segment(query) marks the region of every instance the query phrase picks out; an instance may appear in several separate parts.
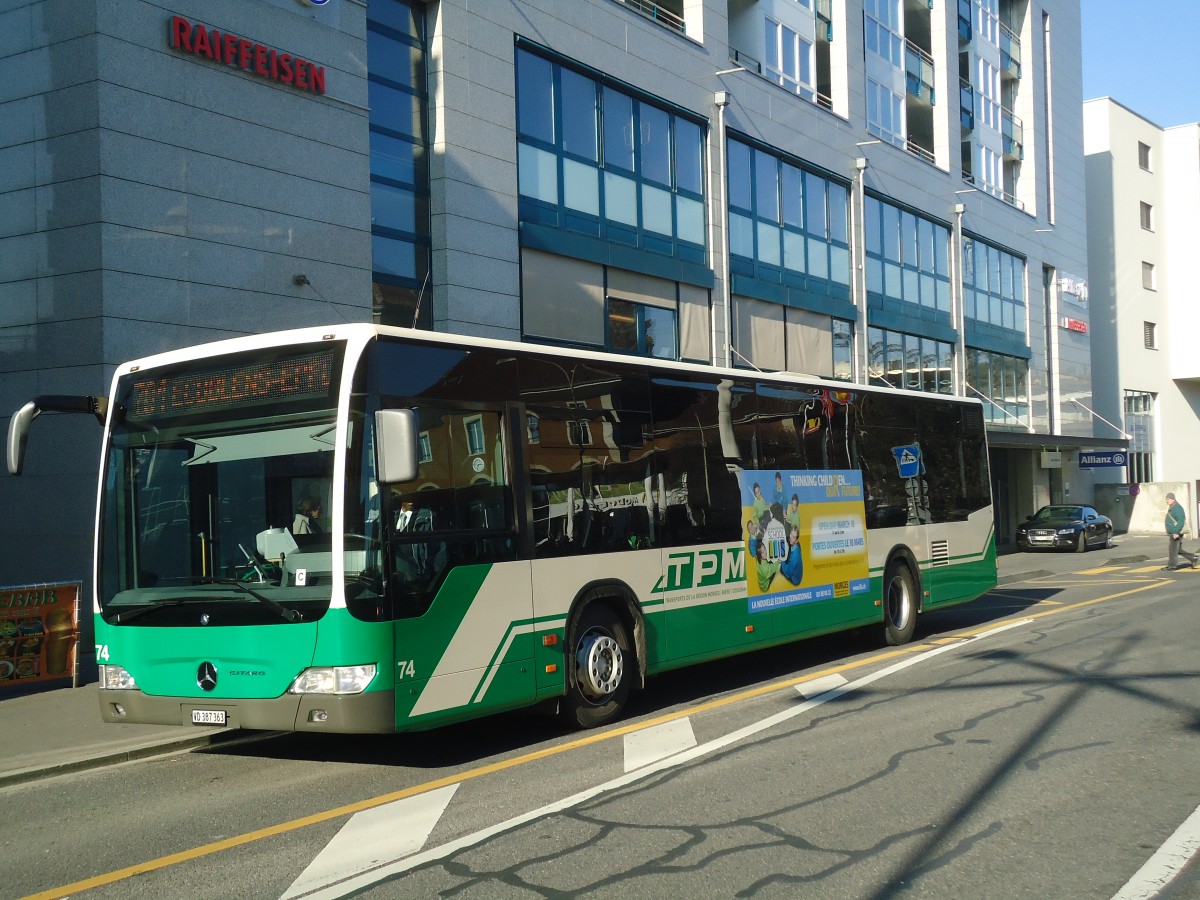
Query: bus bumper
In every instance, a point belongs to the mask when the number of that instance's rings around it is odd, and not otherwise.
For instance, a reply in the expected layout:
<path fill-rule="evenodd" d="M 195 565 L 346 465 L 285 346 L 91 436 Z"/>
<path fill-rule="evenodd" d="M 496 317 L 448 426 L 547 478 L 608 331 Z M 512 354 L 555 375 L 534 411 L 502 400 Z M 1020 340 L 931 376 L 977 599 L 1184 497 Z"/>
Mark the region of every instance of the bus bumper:
<path fill-rule="evenodd" d="M 394 689 L 350 695 L 309 694 L 269 698 L 209 699 L 148 695 L 136 690 L 98 690 L 101 716 L 105 722 L 123 724 L 151 724 L 196 726 L 208 730 L 237 729 L 342 733 L 394 733 L 396 712 Z M 211 724 L 212 713 L 224 713 L 224 724 Z"/>

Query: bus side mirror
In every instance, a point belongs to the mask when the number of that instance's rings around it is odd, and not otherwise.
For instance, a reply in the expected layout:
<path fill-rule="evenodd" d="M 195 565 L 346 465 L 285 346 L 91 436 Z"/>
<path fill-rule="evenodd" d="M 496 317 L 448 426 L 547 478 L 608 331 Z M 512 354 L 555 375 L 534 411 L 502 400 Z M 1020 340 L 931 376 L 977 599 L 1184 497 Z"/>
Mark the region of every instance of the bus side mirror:
<path fill-rule="evenodd" d="M 108 409 L 108 398 L 103 396 L 40 395 L 25 404 L 10 420 L 7 447 L 7 465 L 9 473 L 15 476 L 21 474 L 27 438 L 31 422 L 43 411 L 70 413 L 87 413 L 95 416 L 100 425 L 104 425 Z"/>
<path fill-rule="evenodd" d="M 375 412 L 375 444 L 377 477 L 380 482 L 390 484 L 410 481 L 417 476 L 419 455 L 418 446 L 418 419 L 414 409 L 388 409 Z"/>
<path fill-rule="evenodd" d="M 28 433 L 32 421 L 41 411 L 36 402 L 30 400 L 16 413 L 12 417 L 9 424 L 7 444 L 7 466 L 9 474 L 16 476 L 21 475 Z"/>

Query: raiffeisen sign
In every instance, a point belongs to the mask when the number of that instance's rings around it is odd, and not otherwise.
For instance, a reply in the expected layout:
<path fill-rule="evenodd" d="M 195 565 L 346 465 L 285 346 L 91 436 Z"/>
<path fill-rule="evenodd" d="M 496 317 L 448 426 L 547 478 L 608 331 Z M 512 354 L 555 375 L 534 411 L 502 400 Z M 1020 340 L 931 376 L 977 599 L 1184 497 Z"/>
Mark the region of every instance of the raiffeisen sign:
<path fill-rule="evenodd" d="M 169 43 L 175 49 L 243 70 L 252 74 L 312 93 L 325 94 L 325 69 L 301 57 L 274 49 L 240 36 L 195 24 L 180 16 L 173 16 L 169 23 Z"/>

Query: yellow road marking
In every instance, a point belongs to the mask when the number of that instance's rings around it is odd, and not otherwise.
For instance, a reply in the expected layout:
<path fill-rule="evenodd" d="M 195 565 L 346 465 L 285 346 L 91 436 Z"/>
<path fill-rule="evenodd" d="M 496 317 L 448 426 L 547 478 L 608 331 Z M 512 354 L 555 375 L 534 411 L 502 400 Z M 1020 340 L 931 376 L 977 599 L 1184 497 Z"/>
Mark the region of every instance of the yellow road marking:
<path fill-rule="evenodd" d="M 1086 570 L 1081 570 L 1073 573 L 1079 575 L 1090 575 L 1103 574 L 1111 572 L 1120 571 L 1124 570 L 1125 566 L 1102 566 Z"/>
<path fill-rule="evenodd" d="M 803 683 L 854 670 L 925 650 L 930 646 L 961 642 L 993 629 L 995 624 L 989 623 L 984 626 L 877 654 L 866 659 L 833 666 L 820 671 L 755 688 L 642 722 L 583 737 L 559 746 L 547 748 L 457 774 L 306 816 L 161 857 L 28 896 L 23 900 L 54 900 L 227 850 L 435 790 L 458 783 L 462 783 L 693 715 L 791 688 Z M 1022 619 L 1034 620 L 1135 594 L 1169 582 L 1159 579 L 1125 591 L 1067 605 L 1039 613 L 1026 613 Z"/>

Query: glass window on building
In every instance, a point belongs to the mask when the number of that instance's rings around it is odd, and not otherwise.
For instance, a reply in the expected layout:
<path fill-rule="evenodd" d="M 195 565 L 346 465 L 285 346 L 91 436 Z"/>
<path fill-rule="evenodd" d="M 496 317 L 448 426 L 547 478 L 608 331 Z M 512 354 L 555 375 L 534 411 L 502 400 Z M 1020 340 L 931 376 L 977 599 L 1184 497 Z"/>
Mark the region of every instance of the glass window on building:
<path fill-rule="evenodd" d="M 728 143 L 729 242 L 733 272 L 770 282 L 822 289 L 826 284 L 849 285 L 848 187 L 802 166 L 797 162 L 731 138 Z"/>
<path fill-rule="evenodd" d="M 369 5 L 367 17 L 367 41 L 370 166 L 374 316 L 381 324 L 432 328 L 431 305 L 427 282 L 430 266 L 429 184 L 424 123 L 427 100 L 425 80 L 424 4 L 405 0 L 380 0 Z"/>
<path fill-rule="evenodd" d="M 897 146 L 906 147 L 904 112 L 904 98 L 873 79 L 867 78 L 867 126 L 870 133 Z"/>
<path fill-rule="evenodd" d="M 867 51 L 880 57 L 896 68 L 901 68 L 904 64 L 904 39 L 902 35 L 902 19 L 899 0 L 864 0 L 864 40 Z"/>
<path fill-rule="evenodd" d="M 696 263 L 705 263 L 704 124 L 637 97 L 623 85 L 582 73 L 559 61 L 519 48 L 516 52 L 518 154 L 518 176 L 521 221 L 652 251 Z"/>
<path fill-rule="evenodd" d="M 1019 427 L 1029 427 L 1028 378 L 1028 360 L 984 350 L 968 347 L 966 353 L 967 396 L 977 396 L 984 400 L 983 409 L 985 420 L 992 424 Z"/>
<path fill-rule="evenodd" d="M 907 303 L 940 313 L 949 318 L 951 311 L 949 256 L 950 229 L 944 225 L 902 209 L 876 197 L 869 196 L 865 199 L 866 275 L 868 297 L 878 305 L 885 305 L 885 300 Z"/>
<path fill-rule="evenodd" d="M 752 368 L 763 371 L 785 371 L 806 375 L 850 381 L 853 375 L 852 346 L 852 323 L 824 314 L 742 296 L 733 296 L 734 366 L 741 368 Z"/>
<path fill-rule="evenodd" d="M 1155 469 L 1154 462 L 1155 452 L 1154 433 L 1155 397 L 1150 392 L 1125 389 L 1124 394 L 1124 428 L 1129 437 L 1128 466 L 1127 478 L 1130 483 L 1143 483 L 1155 480 Z"/>
<path fill-rule="evenodd" d="M 1145 290 L 1156 290 L 1155 265 L 1149 262 L 1143 261 L 1141 265 L 1142 277 L 1142 285 Z"/>
<path fill-rule="evenodd" d="M 769 17 L 764 17 L 764 74 L 777 84 L 809 100 L 816 100 L 812 79 L 814 46 L 793 29 Z"/>
<path fill-rule="evenodd" d="M 1151 150 L 1150 146 L 1142 142 L 1138 142 L 1138 153 L 1139 167 L 1146 171 L 1151 171 Z"/>
<path fill-rule="evenodd" d="M 610 297 L 608 301 L 608 328 L 607 349 L 613 352 L 673 360 L 678 358 L 678 317 L 676 311 L 622 299 Z"/>
<path fill-rule="evenodd" d="M 1010 332 L 1015 340 L 1024 344 L 1027 332 L 1026 311 L 1026 267 L 1025 260 L 976 238 L 963 237 L 963 298 L 964 316 L 968 319 Z"/>
<path fill-rule="evenodd" d="M 868 377 L 870 382 L 907 390 L 949 394 L 953 393 L 953 345 L 924 336 L 892 331 L 870 326 L 867 330 L 868 352 Z"/>
<path fill-rule="evenodd" d="M 851 381 L 853 377 L 853 327 L 851 322 L 833 319 L 831 325 L 833 357 L 833 368 L 832 377 L 838 380 Z"/>

